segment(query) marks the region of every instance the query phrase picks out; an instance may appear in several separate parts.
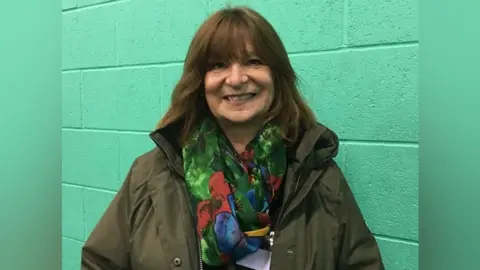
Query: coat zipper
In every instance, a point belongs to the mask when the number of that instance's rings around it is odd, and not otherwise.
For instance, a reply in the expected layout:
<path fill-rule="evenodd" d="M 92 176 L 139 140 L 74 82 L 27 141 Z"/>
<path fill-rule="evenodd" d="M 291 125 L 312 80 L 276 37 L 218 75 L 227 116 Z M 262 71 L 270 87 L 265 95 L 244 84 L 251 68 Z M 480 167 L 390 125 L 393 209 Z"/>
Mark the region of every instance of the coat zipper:
<path fill-rule="evenodd" d="M 197 241 L 198 247 L 199 257 L 198 255 L 199 259 L 199 269 L 202 270 L 203 270 L 202 254 L 201 248 L 201 244 L 199 240 L 198 239 L 198 235 L 197 237 Z"/>

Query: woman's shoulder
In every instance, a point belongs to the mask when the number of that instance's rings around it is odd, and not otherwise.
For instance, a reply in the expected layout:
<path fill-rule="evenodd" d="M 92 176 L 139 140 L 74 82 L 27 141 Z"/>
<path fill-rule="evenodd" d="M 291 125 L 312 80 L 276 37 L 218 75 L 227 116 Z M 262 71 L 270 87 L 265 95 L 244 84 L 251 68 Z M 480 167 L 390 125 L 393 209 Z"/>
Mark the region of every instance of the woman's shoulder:
<path fill-rule="evenodd" d="M 345 176 L 342 170 L 338 164 L 334 159 L 331 159 L 325 163 L 323 167 L 323 171 L 320 175 L 320 180 L 319 178 L 317 182 L 319 187 L 326 189 L 330 193 L 336 195 L 340 195 L 344 187 L 345 189 L 346 180 Z"/>
<path fill-rule="evenodd" d="M 136 190 L 148 183 L 150 181 L 161 178 L 159 175 L 170 172 L 170 167 L 168 163 L 168 159 L 164 152 L 157 147 L 143 153 L 135 158 L 131 165 L 127 176 L 126 177 L 131 189 Z"/>

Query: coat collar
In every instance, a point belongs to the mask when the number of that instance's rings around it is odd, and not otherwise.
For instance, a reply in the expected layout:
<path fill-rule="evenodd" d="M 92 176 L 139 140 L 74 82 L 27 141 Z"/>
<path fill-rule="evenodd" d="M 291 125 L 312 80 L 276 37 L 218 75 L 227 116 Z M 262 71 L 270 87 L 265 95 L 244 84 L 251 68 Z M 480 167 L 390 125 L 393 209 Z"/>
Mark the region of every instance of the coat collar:
<path fill-rule="evenodd" d="M 313 169 L 321 165 L 325 162 L 333 158 L 338 154 L 339 142 L 337 135 L 325 126 L 318 123 L 311 128 L 302 132 L 297 142 L 287 148 L 287 158 L 288 164 L 294 165 L 295 171 L 301 167 L 305 169 Z M 181 152 L 181 147 L 178 140 L 181 136 L 181 131 L 184 123 L 182 119 L 150 133 L 150 137 L 160 149 L 164 151 L 172 167 L 180 176 L 184 177 L 183 160 Z"/>

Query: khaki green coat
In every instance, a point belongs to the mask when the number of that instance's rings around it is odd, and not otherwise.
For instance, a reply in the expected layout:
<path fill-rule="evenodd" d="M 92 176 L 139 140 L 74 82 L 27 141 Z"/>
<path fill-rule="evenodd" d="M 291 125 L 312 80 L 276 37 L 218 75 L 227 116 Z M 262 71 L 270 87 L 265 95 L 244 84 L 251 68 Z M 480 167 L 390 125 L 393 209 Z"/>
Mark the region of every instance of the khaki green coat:
<path fill-rule="evenodd" d="M 81 270 L 118 270 L 122 269 L 139 270 L 201 270 L 199 250 L 185 184 L 180 148 L 176 142 L 179 137 L 180 124 L 176 123 L 151 133 L 151 137 L 158 147 L 139 157 L 135 160 L 122 186 L 84 245 L 81 256 Z M 319 124 L 310 130 L 305 131 L 296 145 L 289 148 L 288 155 L 288 168 L 285 181 L 283 202 L 275 228 L 275 239 L 272 249 L 271 270 L 380 270 L 384 268 L 377 243 L 365 222 L 348 184 L 341 171 L 333 159 L 338 152 L 338 137 L 323 125 Z"/>

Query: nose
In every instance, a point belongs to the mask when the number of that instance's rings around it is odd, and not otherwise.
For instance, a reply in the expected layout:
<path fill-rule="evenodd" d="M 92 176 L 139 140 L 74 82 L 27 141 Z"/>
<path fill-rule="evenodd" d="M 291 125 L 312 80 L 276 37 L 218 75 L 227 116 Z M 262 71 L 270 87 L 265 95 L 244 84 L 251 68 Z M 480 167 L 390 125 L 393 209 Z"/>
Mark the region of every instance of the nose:
<path fill-rule="evenodd" d="M 229 74 L 227 75 L 226 82 L 228 84 L 234 88 L 238 88 L 248 80 L 248 77 L 245 72 L 244 68 L 241 64 L 237 63 L 232 63 L 230 66 L 229 70 Z"/>

